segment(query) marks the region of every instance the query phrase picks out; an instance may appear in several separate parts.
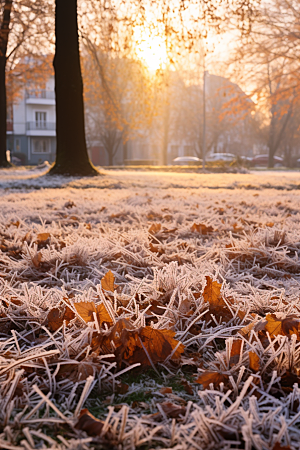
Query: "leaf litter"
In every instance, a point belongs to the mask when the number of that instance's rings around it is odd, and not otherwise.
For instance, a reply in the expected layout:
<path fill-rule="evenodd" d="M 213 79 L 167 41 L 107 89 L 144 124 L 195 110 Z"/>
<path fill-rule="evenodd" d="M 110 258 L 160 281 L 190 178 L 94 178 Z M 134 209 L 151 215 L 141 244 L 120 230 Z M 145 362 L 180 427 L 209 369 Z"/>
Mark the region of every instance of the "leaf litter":
<path fill-rule="evenodd" d="M 299 273 L 299 194 L 295 191 L 261 193 L 250 200 L 248 190 L 207 192 L 204 188 L 197 193 L 184 189 L 169 189 L 167 201 L 164 193 L 153 188 L 150 203 L 148 191 L 111 190 L 99 197 L 97 189 L 34 192 L 7 194 L 1 199 L 0 238 L 0 448 L 37 448 L 70 449 L 81 448 L 174 448 L 178 450 L 251 448 L 272 450 L 299 448 L 300 394 Z M 72 215 L 65 212 L 72 208 Z"/>

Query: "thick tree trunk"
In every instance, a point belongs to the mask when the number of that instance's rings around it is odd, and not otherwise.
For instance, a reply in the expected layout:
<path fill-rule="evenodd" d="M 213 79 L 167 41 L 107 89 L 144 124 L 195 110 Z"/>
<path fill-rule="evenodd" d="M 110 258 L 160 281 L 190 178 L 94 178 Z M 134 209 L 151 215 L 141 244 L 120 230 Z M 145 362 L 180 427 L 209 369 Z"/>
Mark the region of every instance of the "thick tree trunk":
<path fill-rule="evenodd" d="M 10 20 L 12 4 L 12 0 L 6 0 L 4 4 L 3 18 L 2 23 L 0 29 L 0 167 L 9 167 L 11 164 L 8 162 L 6 154 L 6 146 L 7 136 L 6 132 L 7 122 L 7 109 L 6 86 L 6 54 L 8 42 Z"/>
<path fill-rule="evenodd" d="M 69 175 L 88 176 L 97 175 L 98 173 L 89 160 L 86 144 L 84 122 L 83 86 L 80 63 L 77 14 L 77 0 L 56 0 L 55 34 L 56 36 L 56 50 L 53 64 L 55 72 L 56 116 L 56 132 L 57 140 L 56 161 L 54 166 L 49 173 L 54 175 L 58 174 Z"/>

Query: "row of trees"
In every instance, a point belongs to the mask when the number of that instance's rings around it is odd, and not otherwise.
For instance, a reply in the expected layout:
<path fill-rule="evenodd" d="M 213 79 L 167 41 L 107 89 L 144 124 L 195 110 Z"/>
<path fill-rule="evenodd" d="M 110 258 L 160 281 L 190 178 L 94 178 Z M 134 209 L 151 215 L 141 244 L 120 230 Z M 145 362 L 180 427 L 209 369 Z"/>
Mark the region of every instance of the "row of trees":
<path fill-rule="evenodd" d="M 236 79 L 245 86 L 249 86 L 258 106 L 255 111 L 252 103 L 246 95 L 230 95 L 222 102 L 218 94 L 209 116 L 207 143 L 207 151 L 213 149 L 220 136 L 236 125 L 233 121 L 247 120 L 251 128 L 261 135 L 267 135 L 266 142 L 269 149 L 269 165 L 273 166 L 275 153 L 284 148 L 286 155 L 291 155 L 299 140 L 298 119 L 300 113 L 298 52 L 300 35 L 297 25 L 299 18 L 299 6 L 296 1 L 279 0 L 266 9 L 254 5 L 250 0 L 233 4 L 220 1 L 222 8 L 218 9 L 218 2 L 201 2 L 197 0 L 175 3 L 162 1 L 110 2 L 95 0 L 80 3 L 79 15 L 76 0 L 55 0 L 55 56 L 54 60 L 57 122 L 57 159 L 51 173 L 96 174 L 89 160 L 86 146 L 81 65 L 83 70 L 87 111 L 86 126 L 90 140 L 100 138 L 108 154 L 110 165 L 121 142 L 125 151 L 128 141 L 145 133 L 159 132 L 162 145 L 163 161 L 167 163 L 167 150 L 169 139 L 175 135 L 190 140 L 201 156 L 202 135 L 201 116 L 201 74 L 195 65 L 203 51 L 203 43 L 211 29 L 225 31 L 233 27 L 242 29 L 242 45 L 236 48 L 235 69 L 242 66 L 245 70 L 235 73 Z M 44 55 L 54 44 L 54 4 L 40 0 L 0 0 L 0 166 L 6 166 L 6 125 L 7 103 L 6 81 L 8 74 L 18 65 L 17 81 L 22 84 L 21 62 L 28 55 Z M 167 56 L 164 65 L 154 73 L 150 72 L 137 54 L 136 30 L 148 29 L 154 36 L 157 32 L 162 38 Z M 82 49 L 82 61 L 80 64 L 78 34 L 79 18 Z M 42 66 L 39 62 L 33 69 L 38 73 Z M 197 74 L 191 83 L 191 74 L 196 72 Z M 220 18 L 218 10 L 225 12 Z M 188 68 L 187 61 L 192 61 Z"/>

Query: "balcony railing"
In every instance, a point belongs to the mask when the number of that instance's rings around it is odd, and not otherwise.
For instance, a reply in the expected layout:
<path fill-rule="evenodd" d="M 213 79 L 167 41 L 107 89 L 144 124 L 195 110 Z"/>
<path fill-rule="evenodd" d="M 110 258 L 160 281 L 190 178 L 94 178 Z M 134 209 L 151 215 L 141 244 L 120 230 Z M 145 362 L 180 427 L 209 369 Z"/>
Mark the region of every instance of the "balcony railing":
<path fill-rule="evenodd" d="M 36 99 L 55 99 L 55 93 L 54 91 L 44 90 L 26 90 L 26 99 L 31 99 L 29 98 Z"/>
<path fill-rule="evenodd" d="M 31 130 L 46 130 L 51 131 L 56 130 L 56 123 L 54 122 L 38 122 L 34 121 L 36 122 L 27 122 L 26 124 L 26 128 L 28 131 Z"/>

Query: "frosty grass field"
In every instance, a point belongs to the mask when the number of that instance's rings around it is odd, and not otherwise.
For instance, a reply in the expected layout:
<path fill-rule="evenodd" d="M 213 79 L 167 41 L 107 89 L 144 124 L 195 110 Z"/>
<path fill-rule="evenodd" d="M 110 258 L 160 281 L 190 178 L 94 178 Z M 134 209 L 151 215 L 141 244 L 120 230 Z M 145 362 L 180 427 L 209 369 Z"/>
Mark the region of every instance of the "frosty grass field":
<path fill-rule="evenodd" d="M 241 449 L 277 450 L 300 449 L 300 260 L 300 174 L 296 172 L 258 172 L 247 174 L 187 174 L 111 171 L 101 177 L 86 179 L 40 178 L 42 171 L 22 169 L 0 171 L 0 449 L 135 449 L 170 448 L 178 450 Z"/>

